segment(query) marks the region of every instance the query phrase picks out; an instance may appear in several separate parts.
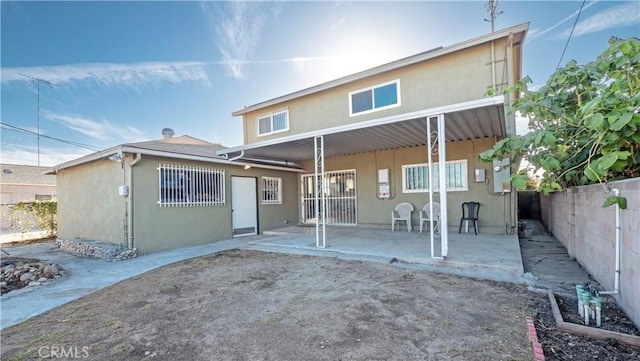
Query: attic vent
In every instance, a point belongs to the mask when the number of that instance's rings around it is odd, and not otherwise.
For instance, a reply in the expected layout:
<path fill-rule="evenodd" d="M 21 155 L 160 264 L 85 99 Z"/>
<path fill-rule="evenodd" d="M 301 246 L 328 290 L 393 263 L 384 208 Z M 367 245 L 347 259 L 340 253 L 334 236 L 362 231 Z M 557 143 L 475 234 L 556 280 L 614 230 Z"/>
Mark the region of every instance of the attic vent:
<path fill-rule="evenodd" d="M 163 129 L 162 130 L 162 134 L 164 138 L 165 139 L 169 139 L 173 137 L 175 133 L 172 128 L 165 128 Z"/>

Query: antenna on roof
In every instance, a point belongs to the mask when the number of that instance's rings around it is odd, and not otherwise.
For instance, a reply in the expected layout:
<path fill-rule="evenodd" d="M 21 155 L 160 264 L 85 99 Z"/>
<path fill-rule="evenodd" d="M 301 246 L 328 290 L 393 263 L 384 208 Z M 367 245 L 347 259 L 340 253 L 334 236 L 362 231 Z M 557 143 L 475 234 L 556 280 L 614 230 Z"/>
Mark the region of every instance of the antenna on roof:
<path fill-rule="evenodd" d="M 50 81 L 44 79 L 38 78 L 31 76 L 25 74 L 19 73 L 19 75 L 29 78 L 37 82 L 37 165 L 40 166 L 40 122 L 39 118 L 40 108 L 40 84 L 41 82 L 53 87 L 55 84 Z"/>
<path fill-rule="evenodd" d="M 491 26 L 491 32 L 494 32 L 494 21 L 497 17 L 498 16 L 504 12 L 502 11 L 496 13 L 496 9 L 498 4 L 498 0 L 489 0 L 487 5 L 486 3 L 485 7 L 487 8 L 487 12 L 489 13 L 489 19 L 484 19 L 484 21 L 490 22 Z"/>

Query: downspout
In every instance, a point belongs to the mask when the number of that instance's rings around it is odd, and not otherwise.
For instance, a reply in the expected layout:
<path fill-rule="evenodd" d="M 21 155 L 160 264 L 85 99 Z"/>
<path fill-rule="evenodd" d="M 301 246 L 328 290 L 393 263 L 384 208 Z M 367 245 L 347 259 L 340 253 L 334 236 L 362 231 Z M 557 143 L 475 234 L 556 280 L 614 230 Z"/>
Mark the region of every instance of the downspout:
<path fill-rule="evenodd" d="M 128 178 L 129 192 L 127 205 L 128 207 L 127 211 L 128 235 L 128 245 L 127 243 L 128 250 L 134 248 L 134 236 L 133 213 L 133 199 L 134 201 L 133 192 L 133 168 L 141 159 L 142 154 L 137 153 L 134 160 L 128 165 Z"/>
<path fill-rule="evenodd" d="M 614 286 L 614 290 L 610 291 L 602 291 L 598 294 L 613 295 L 619 295 L 620 272 L 621 274 L 620 265 L 620 248 L 621 236 L 620 215 L 621 211 L 619 206 L 616 202 L 615 207 L 615 263 Z M 612 191 L 615 196 L 619 196 L 620 192 L 619 189 L 614 188 Z"/>

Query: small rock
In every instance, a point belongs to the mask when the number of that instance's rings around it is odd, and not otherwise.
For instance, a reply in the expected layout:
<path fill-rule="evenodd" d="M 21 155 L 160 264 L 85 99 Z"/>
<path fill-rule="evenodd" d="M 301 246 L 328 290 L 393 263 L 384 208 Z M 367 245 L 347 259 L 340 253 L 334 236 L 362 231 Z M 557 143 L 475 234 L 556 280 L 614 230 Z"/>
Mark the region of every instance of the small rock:
<path fill-rule="evenodd" d="M 35 282 L 31 282 L 30 281 L 29 286 L 40 286 L 41 284 L 40 282 L 34 281 Z"/>
<path fill-rule="evenodd" d="M 7 282 L 3 282 L 5 281 L 1 282 L 0 283 L 0 287 L 6 287 L 7 286 Z"/>
<path fill-rule="evenodd" d="M 33 277 L 33 274 L 29 272 L 25 273 L 23 273 L 20 277 L 20 281 L 23 282 L 28 280 L 32 278 L 30 277 Z"/>
<path fill-rule="evenodd" d="M 59 271 L 57 267 L 53 265 L 48 265 L 44 267 L 42 271 L 42 275 L 47 278 L 52 278 L 58 275 Z"/>
<path fill-rule="evenodd" d="M 37 281 L 37 282 L 42 283 L 46 282 L 48 279 L 45 277 L 40 277 Z"/>

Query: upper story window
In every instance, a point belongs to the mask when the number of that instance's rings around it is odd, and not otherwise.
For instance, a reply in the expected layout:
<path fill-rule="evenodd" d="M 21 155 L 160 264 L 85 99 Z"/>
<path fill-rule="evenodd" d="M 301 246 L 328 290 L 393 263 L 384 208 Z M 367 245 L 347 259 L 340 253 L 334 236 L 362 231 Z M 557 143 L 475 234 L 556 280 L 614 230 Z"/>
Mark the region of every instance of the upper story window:
<path fill-rule="evenodd" d="M 258 136 L 262 136 L 286 131 L 289 130 L 288 110 L 283 110 L 260 116 L 257 119 L 258 132 Z"/>
<path fill-rule="evenodd" d="M 351 92 L 349 94 L 350 116 L 358 115 L 398 106 L 400 105 L 400 80 L 394 80 L 394 81 L 381 84 L 371 87 Z"/>

